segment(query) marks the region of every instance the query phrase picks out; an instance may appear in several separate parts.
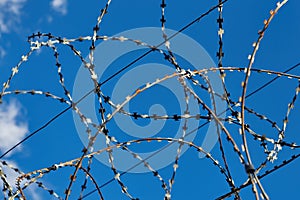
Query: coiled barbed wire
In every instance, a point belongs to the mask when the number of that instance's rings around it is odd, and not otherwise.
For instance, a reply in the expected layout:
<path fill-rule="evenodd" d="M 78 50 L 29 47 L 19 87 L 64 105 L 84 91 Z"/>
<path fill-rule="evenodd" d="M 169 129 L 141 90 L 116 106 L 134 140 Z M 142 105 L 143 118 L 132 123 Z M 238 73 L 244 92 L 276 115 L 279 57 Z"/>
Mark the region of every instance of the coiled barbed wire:
<path fill-rule="evenodd" d="M 5 199 L 26 199 L 26 190 L 34 185 L 46 191 L 53 197 L 57 199 L 63 199 L 76 198 L 71 195 L 77 190 L 79 199 L 83 199 L 93 193 L 98 193 L 98 199 L 106 199 L 105 194 L 102 190 L 103 186 L 115 181 L 119 186 L 122 193 L 129 199 L 139 199 L 130 189 L 123 175 L 131 171 L 120 172 L 117 168 L 114 161 L 114 149 L 120 149 L 129 153 L 143 165 L 157 180 L 150 184 L 160 183 L 164 199 L 171 199 L 177 174 L 180 173 L 179 167 L 183 145 L 202 153 L 219 171 L 224 178 L 230 191 L 214 198 L 225 199 L 233 195 L 235 199 L 242 199 L 241 191 L 251 184 L 253 196 L 257 199 L 269 199 L 268 195 L 263 186 L 261 179 L 284 167 L 298 158 L 300 154 L 295 152 L 290 158 L 284 158 L 281 164 L 273 165 L 282 150 L 298 149 L 299 147 L 296 143 L 285 139 L 285 134 L 289 121 L 289 116 L 295 105 L 300 89 L 300 76 L 293 74 L 288 74 L 289 70 L 282 72 L 253 67 L 254 60 L 265 33 L 271 24 L 272 20 L 287 0 L 277 3 L 275 9 L 270 11 L 269 19 L 264 20 L 264 24 L 249 56 L 249 63 L 247 67 L 225 66 L 223 60 L 224 55 L 223 46 L 224 23 L 223 12 L 224 5 L 228 0 L 223 1 L 219 0 L 217 4 L 178 31 L 176 34 L 169 36 L 165 31 L 167 24 L 167 2 L 162 0 L 160 4 L 161 14 L 160 18 L 163 42 L 159 44 L 149 44 L 136 38 L 116 37 L 100 35 L 99 31 L 104 17 L 108 12 L 112 0 L 108 0 L 98 16 L 96 24 L 93 28 L 93 34 L 89 36 L 82 36 L 71 39 L 65 38 L 48 33 L 35 33 L 28 37 L 30 49 L 11 70 L 11 74 L 3 86 L 0 95 L 0 102 L 9 95 L 39 95 L 53 99 L 68 106 L 67 108 L 54 117 L 50 121 L 3 154 L 1 158 L 0 173 L 2 185 L 2 191 Z M 57 117 L 71 109 L 78 115 L 86 129 L 86 136 L 89 141 L 88 145 L 81 150 L 81 156 L 75 159 L 64 161 L 59 161 L 50 166 L 29 172 L 23 172 L 3 159 L 11 151 L 54 121 Z M 218 9 L 218 49 L 217 53 L 218 61 L 218 66 L 206 66 L 201 70 L 185 69 L 177 59 L 172 51 L 171 39 L 212 12 Z M 251 73 L 257 73 L 269 76 L 275 76 L 274 81 L 279 77 L 298 80 L 298 85 L 294 87 L 295 92 L 289 103 L 281 126 L 269 116 L 263 114 L 248 106 L 246 100 L 249 95 L 247 91 Z M 174 73 L 159 77 L 155 81 L 146 83 L 128 95 L 122 103 L 116 103 L 101 88 L 113 78 L 136 62 L 152 52 L 156 52 L 174 68 Z M 28 61 L 33 53 L 42 48 L 48 48 L 52 51 L 57 69 L 58 81 L 64 92 L 64 96 L 41 90 L 24 90 L 20 89 L 9 90 L 10 86 L 23 64 Z M 171 79 L 176 79 L 183 89 L 185 104 L 185 112 L 171 115 L 148 114 L 124 110 L 125 105 L 130 103 L 140 95 L 157 85 Z M 118 113 L 134 119 L 172 120 L 176 121 L 183 120 L 184 124 L 180 138 L 164 137 L 153 137 L 119 141 L 115 135 L 109 131 L 109 125 Z M 148 48 L 148 51 L 100 83 L 95 69 L 94 56 L 97 42 L 108 40 L 131 43 Z M 76 101 L 72 98 L 71 92 L 65 84 L 65 78 L 58 48 L 59 44 L 68 47 L 82 63 L 88 71 L 94 87 L 80 99 Z M 174 157 L 171 176 L 167 179 L 146 160 L 150 158 L 144 158 L 129 148 L 134 145 L 140 145 L 145 143 L 166 142 L 170 144 L 178 144 L 177 153 Z M 189 120 L 202 120 L 203 124 L 215 123 L 217 128 L 219 151 L 221 157 L 205 150 L 200 145 L 186 139 L 190 135 L 198 131 L 202 125 L 195 130 L 189 130 L 188 124 Z M 43 177 L 69 167 L 74 170 L 69 179 L 63 195 L 49 188 L 43 183 Z M 113 175 L 111 180 L 101 186 L 93 171 L 95 156 L 107 153 L 111 170 Z M 93 121 L 82 112 L 78 104 L 88 96 L 93 94 L 97 98 L 99 109 L 100 122 Z M 230 92 L 226 85 L 226 75 L 232 72 L 244 74 L 244 79 L 241 83 L 242 94 L 237 100 L 230 98 Z M 245 178 L 242 183 L 235 181 L 237 178 L 228 155 L 233 148 L 233 155 L 240 160 L 240 164 L 245 170 Z M 259 164 L 254 164 L 252 160 L 255 155 L 248 147 L 249 140 L 259 143 L 265 156 Z M 266 135 L 246 119 L 248 115 L 262 121 L 270 126 L 275 133 Z M 218 73 L 224 90 L 224 94 L 215 93 L 207 72 Z M 226 118 L 220 118 L 220 113 L 217 113 L 215 102 L 216 97 L 227 103 L 229 114 Z M 90 42 L 88 61 L 76 47 L 77 42 Z M 4 168 L 9 168 L 19 174 L 14 185 L 9 182 Z M 100 135 L 105 136 L 106 148 L 94 150 L 94 144 Z M 189 104 L 196 103 L 205 112 L 190 115 Z M 198 93 L 198 89 L 207 93 L 212 101 L 211 106 Z M 80 189 L 75 189 L 77 178 L 80 174 L 84 176 Z M 192 83 L 197 89 L 192 88 L 186 83 Z M 166 47 L 167 51 L 161 49 L 162 44 Z M 105 107 L 110 107 L 112 112 L 107 111 Z M 299 67 L 299 63 L 291 68 Z M 87 188 L 93 190 L 86 193 Z"/>

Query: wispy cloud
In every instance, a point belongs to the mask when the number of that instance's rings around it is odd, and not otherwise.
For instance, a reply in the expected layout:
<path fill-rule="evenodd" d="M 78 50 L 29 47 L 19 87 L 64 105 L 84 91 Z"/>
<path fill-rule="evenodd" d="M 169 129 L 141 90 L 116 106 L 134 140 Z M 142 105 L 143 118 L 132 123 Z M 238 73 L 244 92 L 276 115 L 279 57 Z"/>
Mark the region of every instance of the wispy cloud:
<path fill-rule="evenodd" d="M 21 22 L 20 21 L 21 10 L 27 0 L 0 0 L 0 39 L 3 33 L 9 33 L 17 28 L 17 24 Z M 6 55 L 6 51 L 1 45 L 0 47 L 0 58 L 2 58 Z"/>
<path fill-rule="evenodd" d="M 28 126 L 25 122 L 20 120 L 21 115 L 20 117 L 21 105 L 15 100 L 14 100 L 7 103 L 5 102 L 1 104 L 0 105 L 0 151 L 3 152 L 14 145 L 18 142 L 25 137 L 25 135 L 28 131 Z"/>
<path fill-rule="evenodd" d="M 4 173 L 5 173 L 7 182 L 8 182 L 10 186 L 14 187 L 15 190 L 14 184 L 15 186 L 15 181 L 19 175 L 18 173 L 8 167 L 3 165 L 0 162 L 1 171 L 2 169 Z M 6 162 L 10 164 L 11 166 L 15 166 L 14 167 L 19 169 L 18 165 L 15 162 L 6 160 Z"/>
<path fill-rule="evenodd" d="M 0 169 L 5 173 L 6 177 L 6 179 L 9 184 L 13 189 L 14 190 L 16 190 L 16 188 L 15 184 L 17 179 L 20 174 L 19 174 L 13 170 L 6 166 L 3 166 L 0 162 Z M 33 185 L 31 186 L 26 189 L 28 196 L 28 198 L 35 200 L 39 200 L 42 199 L 40 194 L 39 193 L 39 189 L 35 184 L 31 184 Z M 7 164 L 8 163 L 15 168 L 21 169 L 20 168 L 14 161 L 6 160 Z"/>
<path fill-rule="evenodd" d="M 2 58 L 6 55 L 6 51 L 4 50 L 5 49 L 0 46 L 0 58 Z"/>
<path fill-rule="evenodd" d="M 1 33 L 7 33 L 19 22 L 21 13 L 21 10 L 27 0 L 0 0 L 0 35 L 1 37 Z"/>
<path fill-rule="evenodd" d="M 52 0 L 51 3 L 52 8 L 58 12 L 62 14 L 66 14 L 67 12 L 67 0 Z"/>

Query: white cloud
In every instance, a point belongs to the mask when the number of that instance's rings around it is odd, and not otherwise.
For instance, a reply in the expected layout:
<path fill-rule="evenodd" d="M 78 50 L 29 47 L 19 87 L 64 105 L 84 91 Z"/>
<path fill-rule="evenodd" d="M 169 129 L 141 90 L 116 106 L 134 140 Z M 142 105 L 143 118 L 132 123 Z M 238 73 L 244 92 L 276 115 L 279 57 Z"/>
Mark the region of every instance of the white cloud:
<path fill-rule="evenodd" d="M 6 51 L 0 46 L 0 58 L 2 58 L 6 55 Z"/>
<path fill-rule="evenodd" d="M 3 33 L 7 33 L 10 32 L 11 29 L 15 28 L 17 22 L 18 23 L 20 20 L 21 10 L 27 0 L 0 0 L 0 36 L 2 32 Z"/>
<path fill-rule="evenodd" d="M 58 12 L 60 12 L 62 14 L 66 14 L 67 12 L 67 0 L 52 0 L 51 3 L 52 8 Z"/>
<path fill-rule="evenodd" d="M 18 25 L 20 22 L 21 10 L 27 0 L 0 0 L 0 38 L 3 33 L 7 33 L 6 34 L 18 29 Z M 6 50 L 2 47 L 4 46 L 0 46 L 0 58 L 3 58 L 6 54 Z M 1 42 L 2 44 L 4 43 L 2 42 Z"/>
<path fill-rule="evenodd" d="M 4 152 L 11 147 L 24 138 L 25 134 L 28 132 L 28 125 L 24 122 L 20 121 L 20 117 L 21 105 L 14 100 L 9 103 L 7 103 L 3 102 L 0 106 L 0 152 Z"/>

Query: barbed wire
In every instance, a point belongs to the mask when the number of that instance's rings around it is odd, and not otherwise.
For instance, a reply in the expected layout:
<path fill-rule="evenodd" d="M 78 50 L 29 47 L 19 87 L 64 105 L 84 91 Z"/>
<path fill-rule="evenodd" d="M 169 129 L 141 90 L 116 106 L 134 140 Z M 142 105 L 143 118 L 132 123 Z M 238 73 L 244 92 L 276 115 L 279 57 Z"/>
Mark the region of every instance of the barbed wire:
<path fill-rule="evenodd" d="M 226 199 L 233 195 L 235 199 L 242 199 L 241 191 L 251 185 L 253 196 L 257 199 L 270 199 L 260 180 L 299 158 L 300 154 L 294 152 L 290 159 L 282 156 L 282 164 L 274 165 L 282 150 L 294 150 L 300 148 L 295 142 L 286 140 L 285 136 L 290 114 L 294 108 L 300 89 L 300 76 L 287 73 L 300 65 L 299 63 L 283 72 L 253 67 L 254 60 L 265 33 L 271 24 L 272 20 L 287 0 L 277 3 L 275 9 L 270 11 L 269 19 L 264 20 L 264 24 L 249 56 L 249 62 L 247 67 L 231 66 L 224 65 L 223 59 L 224 55 L 223 46 L 224 22 L 223 11 L 224 5 L 228 0 L 218 0 L 218 4 L 212 7 L 172 35 L 166 33 L 168 11 L 167 2 L 162 0 L 160 4 L 161 14 L 160 23 L 161 21 L 162 42 L 158 44 L 149 44 L 145 41 L 134 38 L 128 38 L 124 36 L 105 36 L 99 34 L 101 24 L 110 7 L 111 0 L 108 0 L 98 16 L 96 24 L 93 28 L 93 35 L 68 39 L 48 33 L 39 32 L 27 37 L 31 49 L 23 55 L 17 65 L 11 68 L 11 74 L 3 86 L 0 95 L 0 102 L 8 95 L 39 95 L 50 98 L 68 106 L 35 131 L 1 155 L 0 174 L 4 199 L 27 199 L 24 191 L 34 185 L 46 191 L 53 197 L 57 199 L 68 199 L 78 195 L 78 199 L 86 199 L 90 194 L 98 193 L 98 199 L 106 199 L 103 187 L 113 182 L 118 184 L 122 193 L 128 198 L 134 200 L 138 199 L 126 182 L 124 175 L 139 165 L 144 165 L 148 172 L 152 173 L 159 183 L 163 192 L 163 199 L 170 200 L 174 189 L 175 182 L 184 148 L 192 149 L 202 153 L 216 168 L 224 178 L 230 192 L 226 192 L 215 199 Z M 59 117 L 71 109 L 80 119 L 85 129 L 88 145 L 81 150 L 81 156 L 73 160 L 59 161 L 50 166 L 29 172 L 22 172 L 3 158 L 21 144 L 38 133 Z M 197 70 L 184 68 L 173 51 L 171 39 L 217 9 L 218 11 L 218 47 L 217 54 L 218 62 L 217 66 L 207 66 L 203 69 Z M 111 96 L 103 91 L 103 87 L 115 77 L 152 52 L 156 52 L 174 69 L 174 73 L 164 75 L 151 82 L 146 82 L 131 93 L 120 103 L 115 102 Z M 9 90 L 11 84 L 22 65 L 30 59 L 33 53 L 43 48 L 48 48 L 52 51 L 57 69 L 58 81 L 64 92 L 64 96 L 41 90 L 25 90 L 21 89 Z M 134 101 L 142 94 L 163 83 L 173 79 L 177 80 L 181 87 L 184 100 L 185 100 L 183 113 L 161 115 L 127 111 L 124 107 Z M 180 137 L 149 137 L 124 141 L 118 139 L 117 135 L 111 132 L 109 126 L 118 114 L 137 120 L 142 119 L 183 121 L 183 125 Z M 279 78 L 298 80 L 298 85 L 294 87 L 295 92 L 287 106 L 282 125 L 272 119 L 272 116 L 268 116 L 259 112 L 247 105 L 247 99 Z M 106 41 L 112 41 L 132 43 L 147 48 L 147 52 L 134 59 L 127 65 L 119 69 L 101 83 L 96 70 L 95 57 L 96 43 Z M 71 92 L 65 84 L 65 78 L 62 71 L 63 67 L 57 45 L 67 46 L 81 62 L 87 71 L 94 85 L 86 94 L 76 101 Z M 215 123 L 220 157 L 204 149 L 201 145 L 189 140 L 189 136 L 196 133 L 207 124 Z M 167 179 L 148 161 L 152 157 L 160 153 L 169 146 L 176 144 L 176 155 L 169 155 L 173 156 L 171 176 Z M 43 181 L 45 175 L 49 175 L 66 168 L 74 169 L 63 194 L 48 188 Z M 109 166 L 113 174 L 112 178 L 101 185 L 93 170 L 95 166 L 95 156 L 107 154 Z M 91 94 L 95 96 L 99 109 L 99 122 L 91 120 L 79 107 L 79 103 Z M 230 95 L 225 76 L 231 73 L 237 73 L 245 75 L 241 83 L 242 95 L 235 101 Z M 138 162 L 123 172 L 119 170 L 114 160 L 115 149 L 123 150 L 133 156 Z M 250 93 L 247 92 L 251 73 L 261 74 L 276 77 Z M 131 146 L 141 146 L 145 143 L 156 143 L 167 143 L 166 146 L 146 157 L 132 150 Z M 256 130 L 255 124 L 246 119 L 249 115 L 269 125 L 275 134 L 269 136 Z M 248 146 L 249 142 L 259 143 L 265 156 L 260 163 L 254 164 L 252 160 L 259 148 L 251 152 Z M 207 73 L 217 73 L 222 84 L 223 94 L 216 92 Z M 89 51 L 86 59 L 76 47 L 77 42 L 90 42 Z M 241 165 L 245 170 L 245 178 L 241 184 L 237 179 L 233 165 Z M 14 186 L 8 180 L 8 175 L 3 168 L 8 168 L 16 172 L 18 176 Z M 105 147 L 101 149 L 95 149 L 96 140 L 102 135 L 105 139 Z M 216 99 L 226 102 L 227 109 L 221 112 L 217 111 Z M 203 121 L 201 125 L 190 131 L 189 120 Z M 190 107 L 192 103 L 202 108 L 203 113 L 191 113 Z M 76 186 L 77 178 L 80 174 L 84 177 L 79 189 L 72 189 Z M 211 101 L 211 105 L 200 95 L 200 91 L 208 95 Z M 235 155 L 241 163 L 233 163 L 229 156 Z M 224 112 L 229 112 L 229 116 L 221 117 Z M 165 45 L 166 51 L 161 47 Z"/>

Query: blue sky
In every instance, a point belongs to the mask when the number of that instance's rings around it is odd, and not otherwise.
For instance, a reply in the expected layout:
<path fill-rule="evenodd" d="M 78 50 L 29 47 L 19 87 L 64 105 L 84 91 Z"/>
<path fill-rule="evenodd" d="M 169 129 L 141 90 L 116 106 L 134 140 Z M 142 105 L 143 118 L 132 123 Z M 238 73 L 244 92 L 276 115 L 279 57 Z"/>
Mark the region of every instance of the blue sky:
<path fill-rule="evenodd" d="M 26 38 L 36 32 L 48 33 L 68 39 L 92 35 L 100 10 L 105 7 L 105 1 L 91 0 L 87 2 L 62 0 L 43 1 L 21 0 L 0 0 L 0 83 L 6 82 L 10 75 L 12 69 L 31 48 Z M 26 173 L 76 158 L 81 156 L 86 134 L 78 130 L 79 123 L 74 112 L 69 110 L 48 126 L 2 159 Z M 223 49 L 224 53 L 223 66 L 246 67 L 249 61 L 247 57 L 253 50 L 252 43 L 258 39 L 257 31 L 263 28 L 263 23 L 270 15 L 270 10 L 276 8 L 277 1 L 262 2 L 258 0 L 233 1 L 229 0 L 223 6 Z M 0 154 L 40 127 L 68 106 L 57 101 L 40 95 L 6 95 L 2 97 L 3 102 L 0 106 Z M 299 1 L 288 1 L 274 18 L 264 36 L 254 62 L 253 68 L 283 72 L 299 62 L 300 30 Z M 172 199 L 214 199 L 231 191 L 224 177 L 209 159 L 201 158 L 196 150 L 185 146 L 185 152 L 181 157 L 172 190 Z M 158 31 L 161 26 L 161 1 L 112 1 L 101 23 L 98 35 L 105 36 L 134 34 L 141 38 L 155 38 L 155 33 L 141 34 L 141 28 L 150 27 Z M 43 47 L 31 55 L 21 66 L 7 91 L 20 90 L 38 90 L 52 93 L 65 98 L 64 91 L 60 85 L 53 51 L 47 47 Z M 156 81 L 148 70 L 137 72 L 150 63 L 153 67 L 168 66 L 171 71 L 155 70 L 154 76 L 160 79 L 176 69 L 158 53 L 154 51 L 103 85 L 102 90 L 105 95 L 111 96 L 115 104 L 123 103 L 125 96 L 118 100 L 118 95 L 132 95 L 136 88 L 132 86 L 140 79 L 146 81 L 137 87 L 142 88 L 149 81 Z M 283 76 L 246 100 L 246 105 L 276 122 L 281 129 L 288 106 L 294 96 L 298 81 Z M 135 119 L 117 114 L 107 125 L 110 134 L 120 141 L 142 138 L 151 125 L 164 127 L 151 137 L 176 137 L 176 131 L 181 130 L 185 120 L 163 120 Z M 129 112 L 163 115 L 183 114 L 184 105 L 179 109 L 180 100 L 184 99 L 184 92 L 179 99 L 174 91 L 179 89 L 170 90 L 159 84 L 131 100 L 128 106 Z M 297 185 L 300 175 L 298 170 L 300 166 L 300 161 L 296 160 L 263 179 L 262 183 L 270 199 L 295 198 L 300 195 Z M 167 0 L 165 9 L 166 27 L 176 32 L 219 2 L 188 0 L 172 2 Z M 129 42 L 107 41 L 98 40 L 96 44 L 99 51 L 95 59 L 96 67 L 100 68 L 104 61 L 101 55 L 110 55 L 124 48 L 126 53 L 113 60 L 100 77 L 100 81 L 104 81 L 114 73 L 148 50 L 144 48 L 137 48 Z M 214 63 L 218 62 L 216 55 L 219 40 L 217 19 L 219 13 L 215 10 L 207 16 L 187 28 L 183 33 L 204 48 Z M 127 173 L 121 177 L 131 195 L 141 199 L 163 199 L 164 192 L 158 179 L 149 173 Z M 74 87 L 79 70 L 83 68 L 82 63 L 66 45 L 58 44 L 57 49 L 66 87 L 71 91 L 75 101 L 79 100 Z M 74 168 L 65 167 L 57 171 L 46 174 L 41 180 L 47 188 L 53 189 L 60 197 L 64 197 L 64 191 L 67 187 Z M 241 185 L 247 178 L 245 171 L 222 132 L 222 137 L 230 169 L 236 185 Z M 241 84 L 246 74 L 242 72 L 226 72 L 225 83 L 231 99 L 237 102 L 242 92 Z M 93 159 L 91 173 L 100 186 L 113 178 L 115 174 L 100 160 L 107 159 L 107 155 Z M 299 128 L 299 104 L 297 99 L 290 113 L 284 141 L 299 143 L 297 132 Z M 250 114 L 246 114 L 246 121 L 255 133 L 277 139 L 279 133 L 266 122 Z M 247 133 L 253 164 L 257 168 L 267 157 L 259 142 Z M 128 199 L 117 182 L 114 181 L 100 189 L 105 199 Z M 247 90 L 248 94 L 276 76 L 252 72 Z M 170 43 L 176 55 L 177 62 L 185 69 L 197 69 L 185 55 L 193 55 L 182 47 L 187 54 L 181 52 L 172 39 Z M 163 148 L 168 142 L 132 144 L 131 151 L 144 154 Z M 24 191 L 28 199 L 56 199 L 33 184 Z M 270 169 L 300 152 L 285 147 L 278 153 L 278 159 L 268 165 L 262 172 Z M 80 172 L 72 188 L 71 199 L 78 198 L 85 176 Z M 237 125 L 223 123 L 241 148 L 242 141 Z M 90 41 L 73 42 L 84 58 L 88 59 Z M 205 126 L 196 132 L 193 142 L 200 147 L 209 128 Z M 173 163 L 157 170 L 167 183 L 173 173 Z M 194 86 L 190 87 L 212 108 L 209 94 Z M 117 154 L 115 158 L 116 166 L 133 166 L 132 160 L 125 159 Z M 79 85 L 81 94 L 91 89 L 92 81 L 87 77 Z M 129 126 L 130 135 L 115 121 L 131 119 L 135 125 Z M 256 199 L 249 186 L 240 192 L 242 199 Z M 0 164 L 6 174 L 9 182 L 13 184 L 16 173 Z M 210 153 L 223 165 L 219 147 L 216 144 Z M 114 95 L 114 89 L 128 74 L 123 84 L 129 84 Z M 169 158 L 167 154 L 160 153 L 157 159 L 162 163 Z M 191 119 L 188 124 L 201 125 L 207 121 Z M 77 105 L 84 111 L 89 111 L 85 106 L 90 104 L 87 100 Z M 89 180 L 85 194 L 96 189 Z M 115 109 L 105 103 L 106 115 Z M 190 109 L 198 106 L 190 95 Z M 98 199 L 96 191 L 84 199 Z M 296 68 L 288 73 L 298 75 L 300 70 Z M 104 145 L 103 137 L 94 149 Z M 89 96 L 93 104 L 97 101 L 95 97 Z M 205 110 L 199 109 L 200 114 L 208 114 Z M 176 154 L 169 153 L 174 162 Z M 196 77 L 201 83 L 205 84 L 202 78 Z M 97 105 L 88 109 L 100 109 Z M 97 124 L 102 120 L 98 114 Z M 127 31 L 138 30 L 139 33 Z M 139 74 L 135 77 L 129 73 Z M 237 106 L 234 110 L 241 111 Z M 83 166 L 87 166 L 86 159 Z"/>

